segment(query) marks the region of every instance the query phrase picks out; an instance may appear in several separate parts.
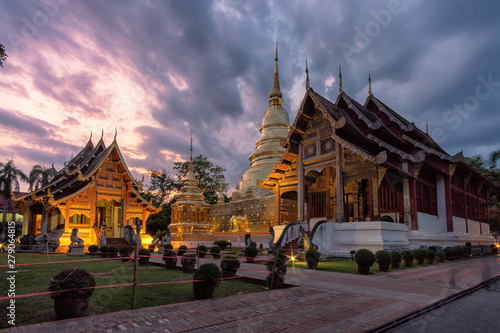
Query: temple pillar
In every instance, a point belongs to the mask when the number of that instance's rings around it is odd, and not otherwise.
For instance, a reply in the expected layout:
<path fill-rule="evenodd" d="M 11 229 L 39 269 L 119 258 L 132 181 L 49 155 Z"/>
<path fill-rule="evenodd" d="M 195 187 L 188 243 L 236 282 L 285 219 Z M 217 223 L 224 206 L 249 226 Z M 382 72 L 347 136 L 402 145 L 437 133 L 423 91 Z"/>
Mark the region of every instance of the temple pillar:
<path fill-rule="evenodd" d="M 342 148 L 338 142 L 339 141 L 335 141 L 336 159 L 336 190 L 337 212 L 337 222 L 345 222 L 344 209 L 344 192 L 343 167 L 342 168 L 343 160 L 343 152 Z"/>
<path fill-rule="evenodd" d="M 146 207 L 144 206 L 143 205 L 142 216 L 142 230 L 145 235 L 146 233 L 146 221 L 148 216 L 147 215 Z"/>
<path fill-rule="evenodd" d="M 65 217 L 64 232 L 67 233 L 69 232 L 69 228 L 70 210 L 70 204 L 68 201 L 65 206 Z"/>
<path fill-rule="evenodd" d="M 276 202 L 276 212 L 277 216 L 276 223 L 278 225 L 280 225 L 282 221 L 281 214 L 281 197 L 279 183 L 277 183 L 276 186 L 275 194 Z"/>
<path fill-rule="evenodd" d="M 298 159 L 297 167 L 298 177 L 298 208 L 297 206 L 298 212 L 298 221 L 304 221 L 304 178 L 303 155 L 303 147 L 301 143 L 299 146 L 299 153 L 297 157 Z"/>
<path fill-rule="evenodd" d="M 90 219 L 89 223 L 91 227 L 95 225 L 97 226 L 96 215 L 97 192 L 95 185 L 91 185 L 89 188 L 90 211 Z"/>
<path fill-rule="evenodd" d="M 409 180 L 409 184 L 410 206 L 411 226 L 411 230 L 418 230 L 418 221 L 417 208 L 416 183 L 416 179 L 414 178 L 410 178 Z"/>

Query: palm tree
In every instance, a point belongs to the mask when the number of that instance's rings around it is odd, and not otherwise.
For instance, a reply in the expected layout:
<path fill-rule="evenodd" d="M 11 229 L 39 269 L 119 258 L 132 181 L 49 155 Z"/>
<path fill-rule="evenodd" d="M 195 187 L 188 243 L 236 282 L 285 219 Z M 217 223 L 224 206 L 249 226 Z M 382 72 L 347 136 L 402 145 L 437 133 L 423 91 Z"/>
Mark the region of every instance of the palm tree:
<path fill-rule="evenodd" d="M 28 181 L 30 186 L 30 190 L 37 190 L 47 185 L 53 178 L 56 173 L 56 171 L 52 163 L 52 167 L 48 168 L 44 168 L 39 165 L 35 165 L 30 172 L 28 177 Z"/>
<path fill-rule="evenodd" d="M 26 182 L 28 181 L 28 177 L 19 169 L 15 166 L 13 160 L 9 160 L 6 164 L 0 162 L 0 192 L 3 196 L 4 202 L 3 209 L 2 232 L 2 239 L 5 234 L 5 226 L 7 210 L 8 203 L 11 198 L 14 191 L 17 192 L 19 191 L 19 180 Z"/>
<path fill-rule="evenodd" d="M 500 160 L 500 150 L 496 150 L 491 153 L 489 157 L 489 161 L 491 166 L 491 168 L 495 168 L 497 164 L 498 160 Z"/>

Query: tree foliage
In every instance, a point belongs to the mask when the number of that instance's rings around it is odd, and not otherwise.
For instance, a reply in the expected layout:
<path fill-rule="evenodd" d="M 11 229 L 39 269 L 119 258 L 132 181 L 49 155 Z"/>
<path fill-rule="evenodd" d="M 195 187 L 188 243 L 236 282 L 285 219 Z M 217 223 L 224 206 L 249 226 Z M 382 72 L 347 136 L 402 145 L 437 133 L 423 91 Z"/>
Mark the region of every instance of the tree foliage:
<path fill-rule="evenodd" d="M 45 186 L 55 177 L 56 171 L 54 165 L 49 168 L 44 168 L 39 165 L 35 165 L 30 172 L 28 178 L 29 185 L 31 190 L 36 190 Z"/>
<path fill-rule="evenodd" d="M 0 67 L 3 67 L 3 62 L 7 60 L 8 55 L 6 54 L 4 46 L 1 43 L 0 46 Z"/>
<path fill-rule="evenodd" d="M 196 181 L 198 186 L 202 191 L 205 197 L 205 202 L 211 204 L 217 203 L 218 197 L 218 193 L 222 187 L 223 191 L 227 190 L 228 184 L 224 182 L 225 178 L 223 172 L 226 170 L 209 161 L 204 155 L 199 155 L 193 158 L 193 169 Z M 189 162 L 176 162 L 174 165 L 174 170 L 177 170 L 177 181 L 182 185 L 182 179 L 186 176 L 189 169 Z"/>

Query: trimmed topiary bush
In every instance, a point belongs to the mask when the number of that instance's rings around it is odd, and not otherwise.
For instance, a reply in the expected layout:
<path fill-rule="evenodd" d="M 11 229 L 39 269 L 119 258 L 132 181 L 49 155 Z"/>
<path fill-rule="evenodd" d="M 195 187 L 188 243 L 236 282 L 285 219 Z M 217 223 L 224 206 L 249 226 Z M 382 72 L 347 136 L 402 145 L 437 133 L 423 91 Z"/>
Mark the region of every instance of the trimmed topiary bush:
<path fill-rule="evenodd" d="M 183 245 L 181 245 L 180 247 L 179 245 L 178 251 L 178 255 L 181 256 L 188 250 L 187 246 Z"/>
<path fill-rule="evenodd" d="M 92 275 L 84 270 L 76 268 L 63 270 L 51 279 L 49 287 L 49 291 L 55 291 L 70 290 L 70 291 L 58 293 L 54 293 L 50 295 L 52 299 L 81 299 L 90 297 L 93 293 L 95 289 L 84 289 L 78 290 L 78 288 L 95 287 L 96 283 Z"/>
<path fill-rule="evenodd" d="M 91 253 L 97 253 L 99 251 L 99 247 L 96 245 L 91 245 L 88 247 L 88 251 Z"/>
<path fill-rule="evenodd" d="M 173 250 L 173 245 L 169 243 L 167 244 L 165 244 L 164 247 L 166 250 Z"/>
<path fill-rule="evenodd" d="M 221 250 L 219 246 L 215 245 L 210 248 L 210 253 L 213 257 L 214 258 L 220 258 L 220 254 Z"/>
<path fill-rule="evenodd" d="M 123 261 L 127 261 L 130 256 L 131 256 L 132 250 L 130 247 L 125 246 L 121 248 L 120 247 L 119 253 L 122 258 L 124 258 Z"/>
<path fill-rule="evenodd" d="M 436 252 L 432 249 L 427 249 L 426 252 L 426 258 L 430 258 L 434 259 L 436 254 Z"/>
<path fill-rule="evenodd" d="M 253 262 L 255 257 L 256 257 L 258 253 L 258 249 L 254 246 L 248 246 L 244 251 L 245 255 L 247 258 L 247 262 Z"/>
<path fill-rule="evenodd" d="M 446 260 L 454 260 L 454 259 L 456 255 L 456 251 L 454 247 L 447 247 L 444 249 L 444 253 Z"/>
<path fill-rule="evenodd" d="M 414 249 L 412 252 L 414 259 L 415 264 L 422 265 L 424 264 L 424 261 L 426 257 L 426 251 L 422 249 Z"/>
<path fill-rule="evenodd" d="M 145 265 L 149 263 L 149 260 L 151 256 L 151 252 L 147 249 L 143 249 L 145 248 L 138 250 L 139 259 L 138 257 L 138 262 L 143 265 Z"/>
<path fill-rule="evenodd" d="M 200 266 L 198 270 L 194 273 L 193 280 L 203 280 L 198 282 L 193 282 L 193 290 L 195 299 L 207 299 L 212 297 L 215 289 L 220 283 L 220 279 L 222 274 L 219 268 L 215 264 L 211 263 L 205 263 Z"/>
<path fill-rule="evenodd" d="M 390 252 L 391 258 L 391 266 L 394 268 L 399 268 L 400 266 L 401 260 L 401 256 L 399 252 L 397 251 L 392 251 Z"/>
<path fill-rule="evenodd" d="M 240 267 L 240 263 L 237 257 L 233 256 L 225 256 L 223 260 L 221 260 L 221 268 L 223 272 L 224 277 L 234 276 L 237 271 Z"/>
<path fill-rule="evenodd" d="M 376 260 L 378 270 L 382 271 L 387 272 L 391 263 L 392 263 L 392 259 L 390 253 L 384 250 L 380 250 L 375 253 L 375 262 Z"/>
<path fill-rule="evenodd" d="M 164 262 L 167 269 L 171 268 L 172 269 L 176 267 L 177 261 L 177 257 L 175 252 L 171 250 L 165 250 L 165 251 L 162 258 Z"/>
<path fill-rule="evenodd" d="M 372 266 L 375 262 L 375 255 L 370 251 L 366 249 L 359 249 L 361 250 L 357 250 L 354 256 L 355 261 L 357 265 L 362 266 Z"/>
<path fill-rule="evenodd" d="M 105 245 L 104 245 L 100 247 L 100 252 L 106 253 L 109 252 L 109 246 Z"/>
<path fill-rule="evenodd" d="M 320 253 L 315 249 L 310 248 L 306 253 L 305 258 L 306 256 L 307 267 L 310 269 L 317 269 L 320 257 Z"/>
<path fill-rule="evenodd" d="M 435 257 L 438 262 L 444 262 L 445 258 L 445 253 L 444 253 L 440 251 L 438 252 L 436 252 Z"/>

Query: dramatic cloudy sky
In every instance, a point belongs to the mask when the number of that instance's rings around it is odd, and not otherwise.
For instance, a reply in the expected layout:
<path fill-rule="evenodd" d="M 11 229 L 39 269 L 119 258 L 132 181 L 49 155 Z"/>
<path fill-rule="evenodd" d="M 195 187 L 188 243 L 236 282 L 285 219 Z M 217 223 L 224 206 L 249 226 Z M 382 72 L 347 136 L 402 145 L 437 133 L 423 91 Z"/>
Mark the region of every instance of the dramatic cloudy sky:
<path fill-rule="evenodd" d="M 500 1 L 490 1 L 388 1 L 261 1 L 225 0 L 203 1 L 90 1 L 70 0 L 12 1 L 0 0 L 0 40 L 9 56 L 0 72 L 0 161 L 5 162 L 14 156 L 15 164 L 27 173 L 34 164 L 55 164 L 57 169 L 84 146 L 92 132 L 94 144 L 104 131 L 104 142 L 110 145 L 117 127 L 118 141 L 128 165 L 138 179 L 150 169 L 171 169 L 174 162 L 187 159 L 190 130 L 193 129 L 194 150 L 226 169 L 226 176 L 233 188 L 249 167 L 248 156 L 254 149 L 272 85 L 275 43 L 279 37 L 279 71 L 284 102 L 292 123 L 305 91 L 305 57 L 308 61 L 312 88 L 334 102 L 338 91 L 338 67 L 342 64 L 343 84 L 347 94 L 363 103 L 367 94 L 367 76 L 371 70 L 373 92 L 382 101 L 424 130 L 428 118 L 431 136 L 451 155 L 463 150 L 466 156 L 483 155 L 500 148 L 500 37 Z"/>

